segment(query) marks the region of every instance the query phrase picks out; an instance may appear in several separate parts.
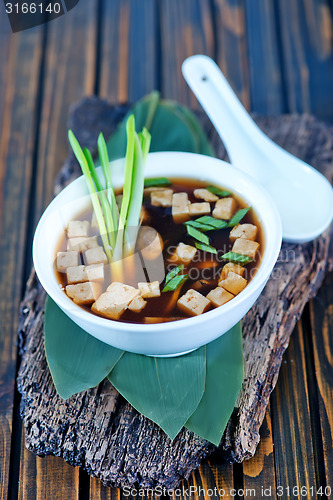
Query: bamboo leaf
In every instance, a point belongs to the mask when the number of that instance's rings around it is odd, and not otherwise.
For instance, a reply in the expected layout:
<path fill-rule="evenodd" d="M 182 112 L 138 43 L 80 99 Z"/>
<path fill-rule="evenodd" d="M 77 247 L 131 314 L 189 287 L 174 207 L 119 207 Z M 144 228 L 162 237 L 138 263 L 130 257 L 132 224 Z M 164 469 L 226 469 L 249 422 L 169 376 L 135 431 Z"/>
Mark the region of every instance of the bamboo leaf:
<path fill-rule="evenodd" d="M 135 409 L 158 424 L 173 440 L 196 409 L 203 395 L 205 386 L 206 358 L 206 350 L 205 346 L 184 356 L 169 358 L 157 358 L 139 355 L 127 352 L 124 355 L 116 365 L 108 377 L 112 384 Z"/>
<path fill-rule="evenodd" d="M 133 113 L 135 118 L 136 130 L 139 131 L 146 127 L 152 136 L 150 148 L 150 152 L 163 151 L 183 151 L 192 152 L 214 156 L 214 152 L 200 124 L 194 114 L 189 110 L 172 101 L 160 100 L 157 92 L 152 92 L 134 105 L 121 123 L 116 131 L 113 135 L 107 142 L 107 146 L 110 160 L 121 158 L 125 156 L 126 148 L 126 122 L 128 117 Z"/>
<path fill-rule="evenodd" d="M 234 408 L 236 400 L 242 385 L 244 374 L 241 324 L 237 323 L 233 328 L 216 340 L 206 345 L 207 353 L 207 365 L 205 391 L 198 407 L 186 423 L 186 427 L 201 437 L 209 441 L 218 446 L 221 440 L 225 428 Z"/>
<path fill-rule="evenodd" d="M 64 400 L 77 393 L 97 386 L 110 372 L 125 352 L 108 345 L 96 339 L 79 327 L 48 297 L 46 303 L 44 324 L 45 338 L 45 348 L 47 360 L 56 389 Z"/>

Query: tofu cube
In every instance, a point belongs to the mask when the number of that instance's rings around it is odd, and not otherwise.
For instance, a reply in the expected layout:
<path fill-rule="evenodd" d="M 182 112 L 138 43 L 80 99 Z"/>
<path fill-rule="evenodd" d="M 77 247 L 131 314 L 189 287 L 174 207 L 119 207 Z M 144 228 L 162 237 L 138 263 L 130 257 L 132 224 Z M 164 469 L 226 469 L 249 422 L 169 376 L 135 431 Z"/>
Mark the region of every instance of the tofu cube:
<path fill-rule="evenodd" d="M 84 254 L 85 258 L 85 262 L 87 265 L 103 263 L 106 264 L 108 261 L 107 257 L 102 247 L 98 246 L 97 247 L 86 250 Z"/>
<path fill-rule="evenodd" d="M 189 220 L 189 208 L 190 202 L 188 199 L 188 195 L 184 191 L 180 193 L 174 193 L 172 200 L 172 213 L 173 219 L 175 223 L 182 223 Z"/>
<path fill-rule="evenodd" d="M 242 291 L 246 286 L 248 281 L 238 274 L 234 273 L 235 272 L 230 271 L 227 276 L 226 279 L 222 280 L 218 283 L 218 286 L 223 288 L 234 295 L 236 295 Z"/>
<path fill-rule="evenodd" d="M 69 238 L 84 237 L 88 237 L 89 227 L 89 221 L 71 221 L 68 223 L 67 230 L 67 237 Z"/>
<path fill-rule="evenodd" d="M 142 311 L 147 304 L 147 300 L 146 302 L 141 296 L 138 296 L 132 300 L 128 306 L 128 308 L 130 311 L 138 313 Z"/>
<path fill-rule="evenodd" d="M 68 284 L 78 283 L 82 282 L 104 280 L 104 264 L 94 264 L 89 266 L 79 265 L 81 266 L 71 267 L 67 268 L 67 280 Z"/>
<path fill-rule="evenodd" d="M 211 301 L 205 297 L 196 290 L 190 289 L 177 301 L 178 308 L 182 311 L 191 316 L 196 316 L 201 314 L 210 308 Z"/>
<path fill-rule="evenodd" d="M 254 259 L 258 250 L 260 246 L 259 243 L 242 238 L 237 238 L 234 243 L 231 251 L 251 258 Z"/>
<path fill-rule="evenodd" d="M 202 202 L 198 203 L 193 203 L 189 205 L 189 213 L 191 216 L 195 216 L 200 215 L 210 214 L 211 210 L 210 205 L 210 203 L 206 202 Z"/>
<path fill-rule="evenodd" d="M 157 206 L 168 207 L 172 206 L 173 194 L 173 190 L 171 189 L 167 189 L 160 191 L 161 190 L 151 192 L 151 203 L 153 206 Z"/>
<path fill-rule="evenodd" d="M 132 300 L 139 295 L 140 291 L 134 288 L 134 287 L 117 282 L 114 282 L 108 287 L 106 292 L 99 296 L 92 306 L 92 311 L 111 319 L 119 319 Z"/>
<path fill-rule="evenodd" d="M 97 237 L 95 236 L 89 238 L 83 237 L 77 237 L 68 239 L 67 244 L 67 250 L 76 250 L 80 252 L 84 252 L 89 249 L 98 247 Z"/>
<path fill-rule="evenodd" d="M 206 298 L 210 300 L 215 307 L 218 307 L 224 304 L 233 298 L 234 296 L 233 294 L 227 291 L 221 287 L 218 287 L 213 290 L 212 290 L 207 294 Z"/>
<path fill-rule="evenodd" d="M 158 281 L 154 281 L 149 283 L 143 282 L 138 283 L 138 287 L 140 291 L 141 295 L 142 298 L 146 298 L 159 297 L 161 293 L 160 290 L 159 282 Z"/>
<path fill-rule="evenodd" d="M 227 198 L 220 199 L 216 202 L 215 207 L 212 213 L 213 217 L 217 218 L 218 219 L 228 220 L 233 216 L 235 212 L 237 207 L 237 203 L 235 199 L 231 197 L 225 197 Z"/>
<path fill-rule="evenodd" d="M 196 248 L 192 246 L 184 244 L 185 243 L 180 242 L 175 250 L 175 251 L 170 260 L 175 263 L 180 264 L 182 263 L 187 264 L 191 262 L 197 252 Z"/>
<path fill-rule="evenodd" d="M 256 239 L 258 229 L 256 225 L 245 223 L 247 224 L 240 224 L 234 227 L 231 231 L 229 235 L 230 240 L 233 242 L 238 238 L 241 238 L 253 241 Z"/>
<path fill-rule="evenodd" d="M 246 269 L 242 266 L 236 263 L 228 262 L 230 263 L 225 264 L 223 268 L 222 269 L 221 275 L 219 281 L 220 281 L 226 278 L 227 277 L 229 272 L 231 271 L 235 273 L 241 275 L 239 276 L 244 276 L 245 270 Z"/>
<path fill-rule="evenodd" d="M 195 189 L 193 195 L 198 199 L 202 199 L 207 202 L 215 202 L 219 199 L 218 196 L 217 196 L 209 191 L 209 190 L 203 188 L 201 189 Z"/>
<path fill-rule="evenodd" d="M 68 267 L 78 266 L 79 262 L 79 255 L 78 251 L 69 251 L 67 252 L 58 252 L 57 255 L 57 270 L 60 272 L 65 272 Z"/>
<path fill-rule="evenodd" d="M 69 297 L 73 299 L 73 301 L 77 304 L 85 305 L 89 305 L 96 301 L 100 295 L 102 290 L 101 285 L 97 283 L 93 282 L 82 283 L 69 285 L 66 286 L 66 292 Z"/>

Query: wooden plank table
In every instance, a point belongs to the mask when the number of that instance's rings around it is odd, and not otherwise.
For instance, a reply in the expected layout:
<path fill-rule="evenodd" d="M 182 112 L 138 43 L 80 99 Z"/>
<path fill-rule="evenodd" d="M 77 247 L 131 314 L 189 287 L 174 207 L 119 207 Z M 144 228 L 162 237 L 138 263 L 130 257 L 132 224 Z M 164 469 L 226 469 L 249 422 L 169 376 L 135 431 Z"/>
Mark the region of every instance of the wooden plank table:
<path fill-rule="evenodd" d="M 205 53 L 215 58 L 247 108 L 263 114 L 311 112 L 321 119 L 333 122 L 333 93 L 332 5 L 329 0 L 300 2 L 261 0 L 120 0 L 82 0 L 72 11 L 48 24 L 21 33 L 11 34 L 8 20 L 2 10 L 0 16 L 0 235 L 1 247 L 0 274 L 1 299 L 0 304 L 0 496 L 5 499 L 106 499 L 124 496 L 119 490 L 104 487 L 98 480 L 54 457 L 38 458 L 25 449 L 19 410 L 20 399 L 15 388 L 15 377 L 19 362 L 16 344 L 16 333 L 19 305 L 31 266 L 31 247 L 33 230 L 46 204 L 50 201 L 55 177 L 67 155 L 66 124 L 69 106 L 85 95 L 95 93 L 114 103 L 136 100 L 157 87 L 163 95 L 194 107 L 199 107 L 181 76 L 180 65 L 184 58 L 195 53 Z M 261 432 L 261 441 L 254 458 L 239 465 L 224 464 L 215 456 L 204 462 L 183 485 L 225 490 L 224 498 L 264 498 L 263 487 L 268 498 L 296 498 L 302 494 L 301 487 L 333 487 L 332 406 L 333 370 L 332 364 L 333 284 L 332 273 L 327 276 L 318 296 L 307 307 L 292 337 Z M 327 498 L 319 493 L 308 498 Z M 199 498 L 198 493 L 192 493 L 191 498 Z"/>

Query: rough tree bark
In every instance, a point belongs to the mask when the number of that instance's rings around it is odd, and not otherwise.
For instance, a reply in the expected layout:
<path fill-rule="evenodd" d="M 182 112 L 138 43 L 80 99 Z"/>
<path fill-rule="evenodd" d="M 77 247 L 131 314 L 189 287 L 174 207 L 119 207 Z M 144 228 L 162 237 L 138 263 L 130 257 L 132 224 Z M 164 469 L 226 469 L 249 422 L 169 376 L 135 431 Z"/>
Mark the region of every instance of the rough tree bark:
<path fill-rule="evenodd" d="M 18 377 L 18 388 L 22 395 L 21 412 L 23 418 L 28 449 L 41 456 L 51 454 L 63 457 L 68 463 L 85 467 L 89 474 L 101 479 L 105 485 L 123 486 L 136 483 L 143 487 L 175 487 L 182 478 L 186 478 L 215 447 L 184 428 L 173 442 L 153 423 L 134 410 L 107 381 L 92 389 L 63 401 L 55 391 L 45 357 L 43 342 L 43 316 L 45 293 L 32 270 L 21 308 L 19 330 L 21 361 Z M 259 441 L 259 431 L 270 395 L 276 383 L 284 352 L 295 324 L 308 300 L 316 294 L 326 272 L 332 265 L 332 232 L 329 230 L 314 242 L 302 245 L 283 244 L 278 262 L 260 298 L 243 320 L 245 375 L 242 389 L 220 445 L 219 452 L 229 461 L 240 462 L 253 456 Z M 332 181 L 333 177 L 333 129 L 309 116 L 256 117 L 259 126 L 280 145 L 320 170 Z M 108 136 L 127 111 L 126 107 L 112 107 L 97 98 L 87 98 L 71 110 L 70 125 L 82 143 L 93 149 L 100 129 Z M 60 173 L 55 188 L 55 194 L 80 173 L 74 159 L 70 156 Z M 219 157 L 225 159 L 226 154 L 222 144 L 206 118 L 200 115 Z"/>

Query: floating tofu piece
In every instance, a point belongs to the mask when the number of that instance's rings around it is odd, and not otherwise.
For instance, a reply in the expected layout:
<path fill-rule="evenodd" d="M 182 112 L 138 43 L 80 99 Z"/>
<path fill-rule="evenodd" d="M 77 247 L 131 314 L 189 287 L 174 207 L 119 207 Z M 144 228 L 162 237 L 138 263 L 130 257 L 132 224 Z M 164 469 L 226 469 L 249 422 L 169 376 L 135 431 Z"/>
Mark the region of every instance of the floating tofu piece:
<path fill-rule="evenodd" d="M 151 203 L 153 206 L 157 206 L 168 207 L 172 206 L 173 196 L 173 190 L 171 189 L 165 189 L 163 190 L 152 191 L 151 194 Z"/>
<path fill-rule="evenodd" d="M 222 269 L 221 275 L 219 281 L 220 281 L 226 278 L 229 272 L 231 271 L 242 276 L 244 276 L 245 270 L 246 269 L 242 266 L 236 263 L 228 262 L 230 263 L 225 264 L 223 268 Z"/>
<path fill-rule="evenodd" d="M 209 292 L 206 297 L 206 298 L 210 300 L 215 307 L 218 307 L 224 304 L 230 300 L 234 297 L 234 295 L 221 287 L 217 287 Z"/>
<path fill-rule="evenodd" d="M 100 295 L 102 290 L 101 285 L 97 283 L 93 282 L 82 283 L 69 285 L 66 286 L 66 292 L 69 297 L 73 299 L 76 304 L 89 305 L 96 301 Z"/>
<path fill-rule="evenodd" d="M 67 230 L 67 237 L 69 238 L 84 237 L 88 237 L 89 227 L 89 221 L 71 221 L 68 223 Z"/>
<path fill-rule="evenodd" d="M 237 207 L 237 203 L 235 199 L 231 197 L 225 197 L 227 198 L 220 199 L 216 202 L 215 207 L 212 213 L 213 217 L 220 219 L 227 220 L 228 220 L 233 216 L 235 212 Z"/>
<path fill-rule="evenodd" d="M 106 264 L 108 261 L 107 257 L 102 247 L 98 246 L 97 247 L 86 250 L 84 254 L 85 258 L 86 265 L 97 264 L 102 263 Z"/>
<path fill-rule="evenodd" d="M 79 255 L 78 251 L 69 251 L 67 252 L 58 252 L 57 255 L 57 270 L 60 272 L 65 272 L 68 267 L 78 266 L 79 262 Z"/>
<path fill-rule="evenodd" d="M 153 227 L 147 226 L 141 226 L 139 230 L 137 241 L 137 248 L 141 251 L 142 257 L 146 260 L 154 260 L 162 254 L 164 246 L 163 240 L 159 233 Z"/>
<path fill-rule="evenodd" d="M 111 319 L 119 319 L 122 314 L 128 306 L 139 294 L 139 290 L 127 285 L 118 282 L 114 282 L 108 287 L 106 292 L 101 295 L 92 306 L 92 311 L 93 311 Z"/>
<path fill-rule="evenodd" d="M 229 235 L 229 237 L 232 242 L 236 240 L 237 238 L 241 238 L 254 241 L 256 238 L 258 229 L 256 225 L 245 223 L 247 224 L 240 224 L 234 227 L 231 231 Z"/>
<path fill-rule="evenodd" d="M 201 314 L 207 310 L 210 306 L 210 300 L 205 297 L 196 290 L 190 289 L 177 301 L 178 308 L 182 311 L 191 316 L 196 316 Z"/>
<path fill-rule="evenodd" d="M 97 236 L 86 238 L 88 237 L 77 237 L 68 239 L 67 244 L 67 250 L 76 250 L 81 252 L 85 252 L 87 250 L 91 248 L 95 248 L 99 246 L 97 240 Z"/>
<path fill-rule="evenodd" d="M 180 264 L 182 263 L 187 264 L 191 262 L 197 252 L 196 248 L 192 246 L 184 244 L 185 243 L 180 242 L 176 248 L 174 253 L 170 259 L 173 262 Z"/>
<path fill-rule="evenodd" d="M 94 264 L 87 266 L 82 265 L 78 266 L 72 267 L 67 268 L 67 280 L 68 284 L 78 283 L 82 282 L 104 280 L 104 264 L 102 263 L 100 264 Z"/>
<path fill-rule="evenodd" d="M 153 281 L 155 282 L 148 282 L 150 283 L 142 282 L 138 283 L 138 287 L 140 291 L 141 295 L 142 298 L 146 298 L 159 297 L 161 293 L 160 290 L 159 282 L 157 281 Z"/>
<path fill-rule="evenodd" d="M 231 251 L 251 258 L 254 259 L 258 250 L 260 246 L 259 243 L 242 238 L 239 238 L 235 240 Z"/>
<path fill-rule="evenodd" d="M 184 191 L 180 193 L 174 193 L 172 200 L 172 215 L 175 223 L 182 223 L 189 220 L 189 208 L 190 202 L 188 199 L 188 195 Z"/>
<path fill-rule="evenodd" d="M 189 205 L 189 213 L 191 216 L 195 216 L 200 215 L 210 214 L 211 210 L 210 205 L 210 203 L 206 202 L 202 202 L 198 203 L 193 203 Z"/>
<path fill-rule="evenodd" d="M 147 304 L 147 300 L 146 302 L 142 297 L 143 296 L 138 296 L 132 300 L 128 306 L 128 308 L 130 311 L 138 313 L 142 311 Z"/>
<path fill-rule="evenodd" d="M 202 188 L 199 189 L 195 189 L 193 193 L 196 198 L 198 199 L 202 199 L 207 202 L 214 202 L 218 200 L 220 198 L 219 197 L 209 191 L 209 190 Z"/>
<path fill-rule="evenodd" d="M 239 293 L 245 288 L 247 284 L 247 280 L 238 274 L 234 273 L 235 272 L 230 271 L 227 276 L 226 279 L 220 281 L 218 285 L 218 286 L 223 288 L 229 292 L 235 295 Z"/>

